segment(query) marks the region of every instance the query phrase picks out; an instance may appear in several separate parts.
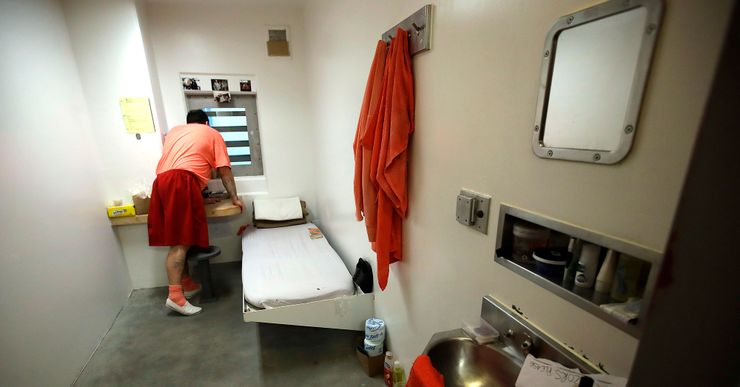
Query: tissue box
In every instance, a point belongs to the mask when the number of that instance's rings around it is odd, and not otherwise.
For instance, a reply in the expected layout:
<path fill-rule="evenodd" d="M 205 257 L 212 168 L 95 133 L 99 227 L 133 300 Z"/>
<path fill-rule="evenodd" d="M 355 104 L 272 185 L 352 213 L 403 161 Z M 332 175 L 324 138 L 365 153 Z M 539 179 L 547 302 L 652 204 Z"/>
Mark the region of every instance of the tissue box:
<path fill-rule="evenodd" d="M 140 196 L 134 195 L 132 198 L 135 209 L 135 214 L 138 215 L 148 214 L 148 211 L 150 203 L 150 197 L 142 198 Z"/>
<path fill-rule="evenodd" d="M 129 204 L 129 205 L 113 206 L 107 207 L 107 213 L 109 218 L 121 217 L 134 216 L 135 212 L 134 206 Z"/>
<path fill-rule="evenodd" d="M 358 359 L 366 374 L 371 377 L 378 375 L 383 373 L 384 363 L 385 356 L 382 354 L 378 356 L 371 357 L 364 353 L 360 351 L 360 346 L 356 346 L 356 354 Z"/>

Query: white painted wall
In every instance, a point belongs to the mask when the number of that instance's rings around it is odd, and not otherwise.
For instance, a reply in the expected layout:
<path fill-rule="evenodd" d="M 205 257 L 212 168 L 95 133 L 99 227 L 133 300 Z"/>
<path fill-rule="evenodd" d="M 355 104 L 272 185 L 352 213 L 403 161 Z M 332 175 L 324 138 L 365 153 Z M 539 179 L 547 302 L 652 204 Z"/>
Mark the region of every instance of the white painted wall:
<path fill-rule="evenodd" d="M 80 72 L 80 77 L 94 129 L 94 138 L 101 155 L 98 167 L 103 177 L 104 199 L 122 198 L 126 202 L 131 202 L 130 188 L 142 184 L 151 188 L 162 147 L 161 122 L 165 119 L 161 115 L 159 90 L 150 78 L 150 69 L 154 66 L 147 61 L 147 51 L 141 31 L 138 11 L 133 0 L 114 0 L 101 2 L 93 0 L 62 0 L 74 53 Z M 114 228 L 122 248 L 133 288 L 162 286 L 167 284 L 164 265 L 166 249 L 149 247 L 145 224 Z M 142 134 L 140 140 L 126 132 L 120 113 L 119 98 L 125 96 L 150 97 L 157 133 Z M 130 228 L 137 228 L 132 238 Z"/>
<path fill-rule="evenodd" d="M 47 386 L 68 385 L 72 383 L 124 303 L 130 290 L 127 270 L 119 246 L 104 214 L 107 180 L 101 167 L 106 156 L 98 149 L 94 132 L 99 129 L 91 120 L 81 85 L 62 9 L 57 1 L 0 1 L 0 50 L 5 53 L 0 61 L 0 72 L 5 76 L 1 100 L 5 114 L 0 136 L 0 178 L 2 182 L 0 216 L 3 222 L 0 234 L 0 310 L 0 386 Z"/>
<path fill-rule="evenodd" d="M 312 97 L 306 86 L 305 72 L 306 44 L 304 37 L 303 9 L 298 5 L 271 5 L 267 2 L 184 2 L 159 1 L 140 4 L 145 9 L 146 29 L 149 35 L 162 93 L 167 125 L 171 127 L 184 123 L 187 111 L 179 73 L 246 74 L 255 76 L 254 84 L 258 93 L 257 100 L 263 161 L 268 194 L 276 197 L 297 195 L 306 200 L 311 209 L 315 203 L 314 162 L 315 153 L 311 145 L 314 141 L 308 114 L 308 102 Z M 289 30 L 291 57 L 268 57 L 266 51 L 267 25 L 287 25 Z M 247 179 L 238 182 L 240 193 L 263 191 L 262 185 L 254 190 Z"/>
<path fill-rule="evenodd" d="M 129 203 L 131 199 L 130 188 L 140 183 L 150 186 L 155 177 L 156 165 L 161 155 L 162 143 L 160 133 L 141 134 L 141 140 L 126 132 L 120 112 L 119 98 L 127 96 L 150 98 L 155 119 L 156 131 L 160 130 L 147 60 L 136 9 L 133 0 L 112 0 L 108 1 L 84 0 L 62 0 L 71 40 L 92 122 L 95 128 L 94 133 L 96 142 L 101 150 L 101 171 L 104 178 L 104 190 L 106 199 L 120 198 Z"/>
<path fill-rule="evenodd" d="M 663 251 L 721 44 L 731 1 L 695 2 L 687 0 L 666 2 L 666 12 L 643 105 L 640 127 L 631 154 L 620 165 L 610 166 L 538 159 L 531 151 L 531 130 L 535 113 L 542 50 L 546 33 L 557 18 L 599 2 L 590 0 L 521 2 L 516 0 L 472 1 L 435 1 L 432 51 L 413 57 L 416 82 L 416 127 L 410 153 L 410 211 L 405 226 L 405 261 L 392 266 L 388 288 L 376 297 L 376 313 L 387 321 L 391 348 L 407 365 L 418 355 L 434 332 L 462 326 L 461 321 L 478 317 L 482 295 L 489 294 L 520 307 L 528 317 L 555 336 L 579 349 L 614 373 L 628 375 L 638 341 L 492 262 L 499 203 L 506 202 Z M 318 0 L 307 2 L 306 33 L 311 98 L 318 158 L 316 179 L 319 215 L 324 232 L 343 257 L 374 256 L 367 243 L 363 224 L 354 221 L 352 140 L 375 43 L 383 32 L 426 3 L 422 1 L 370 1 Z M 486 236 L 458 224 L 454 218 L 455 198 L 461 186 L 493 195 L 491 222 Z"/>

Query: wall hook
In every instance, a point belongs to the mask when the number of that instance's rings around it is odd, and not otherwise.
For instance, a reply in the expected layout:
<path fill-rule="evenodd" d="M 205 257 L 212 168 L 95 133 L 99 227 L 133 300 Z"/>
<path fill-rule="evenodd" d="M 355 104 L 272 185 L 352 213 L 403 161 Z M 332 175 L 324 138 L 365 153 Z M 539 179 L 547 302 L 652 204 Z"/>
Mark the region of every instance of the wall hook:
<path fill-rule="evenodd" d="M 428 50 L 431 48 L 430 39 L 430 35 L 432 27 L 432 5 L 428 4 L 423 7 L 387 31 L 382 36 L 382 40 L 389 44 L 398 27 L 409 32 L 409 50 L 410 56 Z"/>

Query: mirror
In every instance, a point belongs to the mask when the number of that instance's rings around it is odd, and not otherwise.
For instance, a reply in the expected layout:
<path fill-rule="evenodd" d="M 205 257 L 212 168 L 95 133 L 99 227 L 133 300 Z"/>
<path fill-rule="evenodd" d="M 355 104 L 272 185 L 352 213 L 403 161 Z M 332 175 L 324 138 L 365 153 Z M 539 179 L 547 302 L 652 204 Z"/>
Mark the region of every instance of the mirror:
<path fill-rule="evenodd" d="M 601 4 L 558 19 L 547 36 L 543 58 L 540 89 L 532 144 L 534 153 L 539 157 L 609 164 L 621 161 L 630 150 L 635 132 L 643 93 L 662 12 L 662 2 L 658 0 L 629 1 L 618 0 Z"/>

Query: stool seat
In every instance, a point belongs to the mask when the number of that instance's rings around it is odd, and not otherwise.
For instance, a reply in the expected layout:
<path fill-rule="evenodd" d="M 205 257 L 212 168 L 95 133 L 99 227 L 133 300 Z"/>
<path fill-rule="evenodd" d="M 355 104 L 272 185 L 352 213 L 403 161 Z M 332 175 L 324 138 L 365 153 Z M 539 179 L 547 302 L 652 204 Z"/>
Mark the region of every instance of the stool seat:
<path fill-rule="evenodd" d="M 193 246 L 188 251 L 186 259 L 192 259 L 196 260 L 198 273 L 200 278 L 202 287 L 201 302 L 209 302 L 217 299 L 214 295 L 211 277 L 211 273 L 209 260 L 214 257 L 220 255 L 221 251 L 220 247 L 214 246 L 202 247 Z"/>
<path fill-rule="evenodd" d="M 217 256 L 221 254 L 221 249 L 217 246 L 209 246 L 204 248 L 202 247 L 194 246 L 189 249 L 187 255 L 187 259 L 195 259 L 199 261 L 203 260 L 207 260 Z"/>

